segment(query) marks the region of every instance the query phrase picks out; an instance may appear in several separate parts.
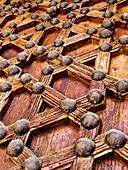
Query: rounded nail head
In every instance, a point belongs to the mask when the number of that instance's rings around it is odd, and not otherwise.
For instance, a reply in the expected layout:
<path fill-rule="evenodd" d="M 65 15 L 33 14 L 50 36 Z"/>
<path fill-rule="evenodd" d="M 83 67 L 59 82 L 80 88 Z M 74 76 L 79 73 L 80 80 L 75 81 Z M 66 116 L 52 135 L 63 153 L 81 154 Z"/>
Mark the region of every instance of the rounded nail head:
<path fill-rule="evenodd" d="M 107 0 L 108 5 L 109 4 L 113 4 L 117 2 L 116 0 Z"/>
<path fill-rule="evenodd" d="M 15 7 L 13 8 L 12 9 L 12 13 L 14 13 L 18 11 L 18 9 L 19 8 Z"/>
<path fill-rule="evenodd" d="M 67 15 L 67 19 L 71 19 L 76 17 L 76 14 L 72 12 L 71 12 Z"/>
<path fill-rule="evenodd" d="M 20 77 L 20 81 L 24 84 L 30 82 L 32 80 L 32 76 L 30 74 L 26 73 L 24 74 Z"/>
<path fill-rule="evenodd" d="M 128 12 L 125 12 L 121 17 L 121 19 L 128 22 Z"/>
<path fill-rule="evenodd" d="M 11 66 L 13 67 L 9 68 L 8 73 L 10 75 L 14 75 L 19 73 L 20 72 L 20 68 L 16 66 Z"/>
<path fill-rule="evenodd" d="M 45 53 L 46 52 L 46 48 L 43 46 L 37 46 L 36 49 L 36 55 L 41 55 Z"/>
<path fill-rule="evenodd" d="M 112 148 L 120 148 L 124 146 L 126 142 L 126 138 L 124 133 L 116 129 L 112 129 L 106 133 L 105 142 Z"/>
<path fill-rule="evenodd" d="M 68 113 L 74 112 L 76 110 L 77 106 L 76 100 L 67 98 L 67 99 L 62 100 L 60 106 L 63 112 Z"/>
<path fill-rule="evenodd" d="M 15 123 L 13 128 L 16 135 L 20 135 L 18 136 L 25 135 L 29 130 L 30 122 L 26 119 L 22 119 L 20 120 L 19 120 Z"/>
<path fill-rule="evenodd" d="M 116 89 L 117 91 L 123 93 L 121 92 L 125 92 L 128 91 L 128 80 L 122 79 L 123 80 L 119 80 L 116 84 Z"/>
<path fill-rule="evenodd" d="M 42 23 L 38 23 L 40 24 L 37 24 L 35 30 L 37 31 L 41 31 L 45 29 L 45 27 Z"/>
<path fill-rule="evenodd" d="M 2 125 L 2 127 L 0 124 L 0 140 L 6 137 L 8 132 L 8 128 L 6 126 Z"/>
<path fill-rule="evenodd" d="M 25 160 L 25 169 L 28 170 L 41 170 L 41 166 L 42 166 L 41 162 L 38 158 L 34 157 L 29 157 L 29 158 Z"/>
<path fill-rule="evenodd" d="M 5 6 L 4 10 L 7 11 L 11 10 L 11 6 Z"/>
<path fill-rule="evenodd" d="M 37 0 L 36 3 L 38 4 L 43 2 L 43 0 Z"/>
<path fill-rule="evenodd" d="M 41 94 L 45 89 L 45 87 L 43 83 L 41 82 L 36 82 L 38 83 L 34 83 L 32 86 L 32 92 L 36 94 Z"/>
<path fill-rule="evenodd" d="M 12 140 L 9 144 L 7 148 L 7 154 L 13 157 L 15 157 L 19 156 L 22 152 L 24 147 L 22 140 L 18 139 L 14 140 Z"/>
<path fill-rule="evenodd" d="M 31 41 L 30 41 L 26 42 L 25 48 L 26 47 L 28 49 L 34 47 L 35 45 L 35 43 Z"/>
<path fill-rule="evenodd" d="M 7 15 L 7 12 L 3 11 L 0 13 L 0 17 L 3 17 Z"/>
<path fill-rule="evenodd" d="M 88 101 L 93 104 L 97 104 L 101 103 L 104 99 L 104 95 L 102 91 L 97 89 L 94 89 L 90 91 L 89 92 L 87 96 Z"/>
<path fill-rule="evenodd" d="M 79 3 L 83 0 L 76 0 L 72 1 L 75 3 Z"/>
<path fill-rule="evenodd" d="M 75 3 L 72 5 L 72 10 L 75 10 L 79 8 L 79 5 Z"/>
<path fill-rule="evenodd" d="M 6 92 L 11 90 L 12 88 L 12 86 L 10 82 L 5 82 L 1 84 L 0 85 L 0 92 Z"/>
<path fill-rule="evenodd" d="M 94 71 L 92 75 L 92 79 L 96 81 L 100 81 L 104 79 L 106 77 L 106 73 L 102 71 L 98 70 L 97 70 L 95 71 Z"/>
<path fill-rule="evenodd" d="M 8 67 L 10 64 L 10 62 L 6 60 L 2 60 L 0 63 L 0 69 L 4 69 Z"/>
<path fill-rule="evenodd" d="M 49 60 L 53 60 L 59 57 L 59 52 L 55 50 L 51 50 L 48 54 L 48 58 Z"/>
<path fill-rule="evenodd" d="M 62 27 L 65 29 L 67 29 L 72 27 L 72 23 L 67 21 L 63 23 Z"/>
<path fill-rule="evenodd" d="M 20 52 L 17 57 L 18 61 L 22 62 L 26 61 L 27 57 L 28 59 L 28 54 L 25 52 Z"/>
<path fill-rule="evenodd" d="M 80 11 L 80 13 L 85 14 L 86 14 L 90 11 L 89 10 L 87 7 L 83 7 Z"/>
<path fill-rule="evenodd" d="M 42 21 L 47 22 L 45 21 L 50 21 L 51 18 L 47 15 L 46 15 L 42 17 Z"/>
<path fill-rule="evenodd" d="M 70 56 L 63 56 L 61 60 L 61 64 L 65 66 L 66 66 L 70 65 L 73 61 L 73 58 Z"/>
<path fill-rule="evenodd" d="M 54 0 L 52 0 L 50 5 L 52 6 L 56 6 L 58 3 Z"/>
<path fill-rule="evenodd" d="M 97 33 L 99 31 L 96 29 L 97 28 L 91 27 L 87 30 L 87 34 L 92 35 Z"/>
<path fill-rule="evenodd" d="M 112 37 L 112 32 L 110 30 L 106 29 L 104 29 L 104 30 L 100 32 L 101 39 L 102 38 L 107 38 Z"/>
<path fill-rule="evenodd" d="M 106 28 L 110 28 L 113 27 L 113 22 L 111 20 L 107 19 L 102 22 L 102 27 Z"/>
<path fill-rule="evenodd" d="M 5 31 L 3 32 L 2 33 L 2 37 L 4 38 L 10 35 L 10 32 L 9 31 Z"/>
<path fill-rule="evenodd" d="M 21 15 L 25 13 L 25 10 L 24 9 L 20 9 L 18 12 L 19 15 Z"/>
<path fill-rule="evenodd" d="M 9 26 L 11 28 L 16 28 L 17 27 L 17 23 L 15 22 L 11 22 Z"/>
<path fill-rule="evenodd" d="M 110 51 L 112 47 L 111 44 L 106 42 L 106 43 L 101 44 L 100 46 L 100 50 L 104 52 Z"/>
<path fill-rule="evenodd" d="M 95 148 L 95 144 L 91 139 L 87 138 L 83 138 L 79 139 L 75 145 L 74 151 L 75 151 L 76 156 L 81 157 L 88 157 L 89 156 L 94 152 Z"/>
<path fill-rule="evenodd" d="M 55 12 L 55 9 L 51 7 L 52 8 L 48 8 L 47 11 L 48 14 L 51 14 Z"/>
<path fill-rule="evenodd" d="M 9 41 L 13 41 L 17 39 L 18 39 L 18 35 L 16 34 L 11 34 L 9 38 L 11 40 Z"/>
<path fill-rule="evenodd" d="M 113 16 L 115 14 L 111 11 L 107 10 L 106 11 L 103 16 L 106 18 L 109 18 Z"/>
<path fill-rule="evenodd" d="M 61 2 L 60 5 L 61 8 L 66 8 L 68 5 L 68 3 L 66 2 Z"/>
<path fill-rule="evenodd" d="M 128 35 L 124 35 L 119 38 L 119 42 L 122 44 L 128 44 Z"/>
<path fill-rule="evenodd" d="M 52 24 L 55 25 L 59 23 L 61 21 L 57 18 L 53 18 L 51 21 Z"/>
<path fill-rule="evenodd" d="M 42 74 L 44 75 L 48 75 L 53 73 L 54 69 L 53 66 L 49 65 L 46 65 L 42 70 Z"/>
<path fill-rule="evenodd" d="M 31 19 L 37 19 L 39 16 L 39 14 L 35 13 L 33 15 L 32 13 Z"/>
<path fill-rule="evenodd" d="M 31 3 L 26 2 L 24 5 L 24 8 L 31 8 Z"/>
<path fill-rule="evenodd" d="M 81 125 L 86 129 L 90 130 L 96 128 L 98 126 L 99 122 L 100 121 L 99 116 L 94 113 L 90 112 L 85 113 L 82 117 L 81 121 Z"/>
<path fill-rule="evenodd" d="M 56 40 L 54 43 L 54 47 L 59 47 L 63 45 L 64 43 L 64 41 L 62 40 Z"/>

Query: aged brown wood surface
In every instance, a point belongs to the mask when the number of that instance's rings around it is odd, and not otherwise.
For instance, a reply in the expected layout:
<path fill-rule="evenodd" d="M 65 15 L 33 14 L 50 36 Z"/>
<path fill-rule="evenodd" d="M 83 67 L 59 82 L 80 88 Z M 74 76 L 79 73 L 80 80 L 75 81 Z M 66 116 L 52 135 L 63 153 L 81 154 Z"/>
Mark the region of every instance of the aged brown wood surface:
<path fill-rule="evenodd" d="M 0 0 L 0 100 L 0 170 L 60 170 L 128 170 L 128 68 L 128 0 L 122 0 L 48 0 Z M 29 129 L 22 135 L 15 132 L 16 122 L 21 119 L 25 119 L 29 120 Z M 10 154 L 9 149 L 11 142 L 16 142 L 19 138 L 23 144 L 22 151 L 15 156 Z M 34 169 L 34 161 L 31 161 L 31 168 L 26 163 L 32 156 L 38 163 Z M 88 128 L 87 124 L 91 123 L 94 125 L 96 119 L 97 121 L 96 125 Z M 94 117 L 88 118 L 85 125 L 83 120 L 89 115 Z M 26 80 L 23 79 L 24 73 L 29 73 Z M 40 86 L 34 87 L 38 82 L 41 82 Z M 12 146 L 12 151 L 17 146 Z M 14 66 L 18 67 L 10 71 Z M 55 42 L 60 39 L 62 42 Z M 26 46 L 30 43 L 30 46 Z"/>

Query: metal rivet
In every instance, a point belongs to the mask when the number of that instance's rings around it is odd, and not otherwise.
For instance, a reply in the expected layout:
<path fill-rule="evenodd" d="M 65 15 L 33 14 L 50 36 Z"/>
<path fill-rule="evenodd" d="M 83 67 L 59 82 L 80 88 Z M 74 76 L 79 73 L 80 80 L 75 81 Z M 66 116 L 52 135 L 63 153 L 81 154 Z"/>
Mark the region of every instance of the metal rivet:
<path fill-rule="evenodd" d="M 45 53 L 46 49 L 44 46 L 37 46 L 36 48 L 36 52 L 35 50 L 36 55 L 41 55 Z"/>
<path fill-rule="evenodd" d="M 61 2 L 60 4 L 60 8 L 66 8 L 68 5 L 68 3 L 66 2 Z"/>
<path fill-rule="evenodd" d="M 119 38 L 119 42 L 122 44 L 128 44 L 128 35 L 124 35 Z"/>
<path fill-rule="evenodd" d="M 40 72 L 44 75 L 47 75 L 52 74 L 52 73 L 54 70 L 53 66 L 49 65 L 46 65 L 42 70 L 42 72 Z"/>
<path fill-rule="evenodd" d="M 75 154 L 79 157 L 88 157 L 89 156 L 94 152 L 95 148 L 95 144 L 91 139 L 87 138 L 82 138 L 78 140 L 75 146 Z"/>
<path fill-rule="evenodd" d="M 99 31 L 96 29 L 97 28 L 91 27 L 87 30 L 87 34 L 92 35 L 97 33 Z"/>
<path fill-rule="evenodd" d="M 67 55 L 68 56 L 62 56 L 61 63 L 62 65 L 66 66 L 70 65 L 73 61 L 73 58 L 72 57 Z"/>
<path fill-rule="evenodd" d="M 11 90 L 12 88 L 12 86 L 10 82 L 5 82 L 1 84 L 0 85 L 0 92 L 6 92 Z"/>
<path fill-rule="evenodd" d="M 38 158 L 34 157 L 29 157 L 29 158 L 25 160 L 25 169 L 28 170 L 41 170 L 41 166 L 42 166 L 41 162 Z"/>
<path fill-rule="evenodd" d="M 5 124 L 1 125 L 0 126 L 0 140 L 6 137 L 8 132 L 8 128 L 5 126 L 3 125 Z"/>
<path fill-rule="evenodd" d="M 72 6 L 72 10 L 75 10 L 79 8 L 79 5 L 78 5 L 74 3 Z"/>
<path fill-rule="evenodd" d="M 32 76 L 30 74 L 27 73 L 23 74 L 20 78 L 20 80 L 23 84 L 27 83 L 32 80 Z"/>
<path fill-rule="evenodd" d="M 20 72 L 20 68 L 16 66 L 11 66 L 13 67 L 9 68 L 8 73 L 10 75 L 14 75 Z"/>
<path fill-rule="evenodd" d="M 128 21 L 128 12 L 127 12 L 125 13 L 121 16 L 121 18 L 122 20 L 127 21 Z"/>
<path fill-rule="evenodd" d="M 45 29 L 45 26 L 41 23 L 40 23 L 36 25 L 35 30 L 37 31 L 41 31 Z"/>
<path fill-rule="evenodd" d="M 84 128 L 89 130 L 93 129 L 98 126 L 100 120 L 99 116 L 94 113 L 90 112 L 88 112 L 84 114 L 81 119 L 81 124 Z"/>
<path fill-rule="evenodd" d="M 103 16 L 106 18 L 112 17 L 114 14 L 112 11 L 107 10 L 104 14 Z"/>
<path fill-rule="evenodd" d="M 67 19 L 71 19 L 76 17 L 76 14 L 72 12 L 71 12 L 67 15 Z"/>
<path fill-rule="evenodd" d="M 119 92 L 124 92 L 128 91 L 128 80 L 122 79 L 123 80 L 119 80 L 116 84 L 116 90 Z"/>
<path fill-rule="evenodd" d="M 102 71 L 98 70 L 95 70 L 92 75 L 92 79 L 96 81 L 100 81 L 104 79 L 106 77 L 106 73 Z"/>
<path fill-rule="evenodd" d="M 4 69 L 8 67 L 10 64 L 10 62 L 6 60 L 2 60 L 0 63 L 0 69 Z"/>
<path fill-rule="evenodd" d="M 68 113 L 74 112 L 76 110 L 77 106 L 76 100 L 67 98 L 67 99 L 62 100 L 60 106 L 63 112 Z"/>
<path fill-rule="evenodd" d="M 33 93 L 38 94 L 42 93 L 45 89 L 45 87 L 43 83 L 41 82 L 36 82 L 38 83 L 34 83 L 32 87 L 32 89 Z"/>
<path fill-rule="evenodd" d="M 18 35 L 16 34 L 11 34 L 9 38 L 11 40 L 9 41 L 13 41 L 17 39 L 18 39 Z"/>
<path fill-rule="evenodd" d="M 39 14 L 35 13 L 33 15 L 32 13 L 31 19 L 37 19 L 39 16 Z"/>
<path fill-rule="evenodd" d="M 59 47 L 63 45 L 64 43 L 64 41 L 62 40 L 56 40 L 54 43 L 55 48 L 56 47 Z"/>
<path fill-rule="evenodd" d="M 46 15 L 42 17 L 42 21 L 47 22 L 45 21 L 50 21 L 51 18 L 47 15 Z"/>
<path fill-rule="evenodd" d="M 25 60 L 28 58 L 28 54 L 25 52 L 20 52 L 17 57 L 17 59 L 21 62 L 27 61 Z"/>
<path fill-rule="evenodd" d="M 29 42 L 26 42 L 25 48 L 29 48 L 27 49 L 34 47 L 35 45 L 35 43 L 31 41 L 27 41 Z"/>
<path fill-rule="evenodd" d="M 61 21 L 57 18 L 53 18 L 51 21 L 52 24 L 55 25 L 59 23 Z"/>
<path fill-rule="evenodd" d="M 86 14 L 90 11 L 89 8 L 85 7 L 83 7 L 80 11 L 80 13 L 85 14 Z"/>
<path fill-rule="evenodd" d="M 88 101 L 93 104 L 97 104 L 101 103 L 104 99 L 104 95 L 102 91 L 97 89 L 92 89 L 94 90 L 90 90 L 87 96 Z"/>
<path fill-rule="evenodd" d="M 106 43 L 104 43 L 100 45 L 100 50 L 104 52 L 110 51 L 112 47 L 110 43 L 104 42 Z"/>
<path fill-rule="evenodd" d="M 116 129 L 112 129 L 106 133 L 105 141 L 110 147 L 115 148 L 119 148 L 124 146 L 126 142 L 125 134 L 122 132 Z"/>
<path fill-rule="evenodd" d="M 18 14 L 21 15 L 25 13 L 25 10 L 24 9 L 20 9 L 19 11 L 18 9 Z"/>
<path fill-rule="evenodd" d="M 102 22 L 102 27 L 107 28 L 111 28 L 113 26 L 113 22 L 111 20 L 107 19 Z"/>
<path fill-rule="evenodd" d="M 19 139 L 15 139 L 17 140 L 12 140 L 9 144 L 7 148 L 7 154 L 13 157 L 17 157 L 18 156 L 22 153 L 24 146 L 23 142 Z"/>
<path fill-rule="evenodd" d="M 72 23 L 67 21 L 63 23 L 62 27 L 65 29 L 67 29 L 72 27 Z"/>
<path fill-rule="evenodd" d="M 106 29 L 104 29 L 104 30 L 100 32 L 101 39 L 102 38 L 107 38 L 112 37 L 112 32 L 110 30 Z"/>
<path fill-rule="evenodd" d="M 26 134 L 29 130 L 30 122 L 26 119 L 23 119 L 19 120 L 15 123 L 13 128 L 15 133 L 16 134 L 21 136 L 22 135 Z"/>
<path fill-rule="evenodd" d="M 59 56 L 59 52 L 55 50 L 51 50 L 48 54 L 48 59 L 52 60 L 58 58 Z"/>

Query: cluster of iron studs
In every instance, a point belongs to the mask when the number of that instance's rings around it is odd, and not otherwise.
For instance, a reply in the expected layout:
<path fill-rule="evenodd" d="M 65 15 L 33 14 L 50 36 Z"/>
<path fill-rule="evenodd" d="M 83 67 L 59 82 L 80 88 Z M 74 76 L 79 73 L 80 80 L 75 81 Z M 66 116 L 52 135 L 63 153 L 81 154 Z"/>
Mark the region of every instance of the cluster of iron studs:
<path fill-rule="evenodd" d="M 126 138 L 124 133 L 115 129 L 106 132 L 105 141 L 110 147 L 115 148 L 119 148 L 125 145 L 126 141 Z M 75 146 L 75 152 L 77 156 L 82 157 L 86 157 L 90 155 L 94 152 L 95 148 L 95 143 L 91 140 L 87 138 L 83 138 L 78 140 Z M 92 112 L 88 112 L 83 115 L 81 121 L 81 125 L 85 128 L 89 130 L 95 128 L 99 125 L 100 121 L 99 116 Z M 19 16 L 20 15 L 24 14 L 27 8 L 31 8 L 31 3 L 26 2 L 23 9 L 18 10 L 18 8 L 20 1 L 15 2 L 15 0 L 10 1 L 10 6 L 3 6 L 3 12 L 1 12 L 0 17 L 7 15 L 7 11 L 12 10 L 12 13 L 18 12 Z M 23 151 L 24 146 L 22 140 L 16 139 L 18 140 L 14 140 L 8 145 L 7 152 L 10 156 L 19 156 Z M 103 92 L 97 89 L 93 89 L 88 93 L 87 98 L 90 103 L 95 104 L 99 104 L 104 100 L 104 96 Z M 26 120 L 19 120 L 19 122 L 17 121 L 14 126 L 14 132 L 18 135 L 24 135 L 29 130 L 30 122 Z M 64 99 L 60 105 L 63 112 L 70 113 L 77 109 L 77 105 L 76 100 L 70 99 Z M 102 22 L 102 26 L 104 29 L 99 33 L 101 38 L 107 38 L 112 37 L 112 32 L 108 29 L 112 29 L 114 27 L 114 23 L 108 19 Z M 34 166 L 38 166 L 34 169 L 41 169 L 41 162 L 38 158 L 34 157 L 29 157 L 25 162 L 25 167 L 31 170 Z M 128 89 L 128 80 L 119 80 L 116 84 L 116 90 L 119 92 L 126 92 Z M 100 81 L 107 77 L 105 73 L 97 69 L 92 75 L 92 79 L 96 81 Z M 39 94 L 43 92 L 45 88 L 43 83 L 39 82 L 33 84 L 32 89 L 33 93 Z M 54 67 L 50 65 L 46 65 L 42 70 L 42 75 L 48 75 L 53 73 Z M 28 73 L 21 75 L 20 80 L 23 84 L 27 83 L 32 80 L 33 77 Z M 61 64 L 66 66 L 72 63 L 73 60 L 71 56 L 63 56 L 61 60 Z M 11 42 L 15 40 L 19 37 L 15 34 L 11 34 L 11 36 L 9 31 L 5 31 L 1 33 L 3 38 L 9 36 Z M 102 52 L 110 51 L 112 47 L 110 43 L 102 43 L 99 48 Z M 0 86 L 0 91 L 5 92 L 12 89 L 10 82 L 6 82 Z M 58 51 L 53 50 L 48 53 L 48 59 L 51 60 L 55 59 L 59 57 Z M 0 127 L 0 139 L 4 138 L 7 134 L 7 127 L 2 124 Z M 119 42 L 123 45 L 128 44 L 128 36 L 124 35 L 119 38 Z M 18 55 L 17 59 L 22 62 L 26 61 L 28 55 L 24 53 Z M 10 75 L 16 75 L 19 71 L 16 65 L 8 71 Z M 87 34 L 91 35 L 98 33 L 98 29 L 92 27 L 87 30 Z M 44 53 L 46 49 L 42 47 L 36 47 L 36 55 L 40 55 Z M 74 3 L 71 10 L 79 9 L 79 4 L 82 0 L 74 0 Z M 88 7 L 83 7 L 80 9 L 80 13 L 86 15 L 90 11 Z M 40 31 L 45 29 L 45 26 L 40 22 L 35 28 L 36 31 Z M 66 22 L 61 26 L 65 29 L 68 29 L 72 27 L 72 22 Z M 114 15 L 112 11 L 106 11 L 104 14 L 104 18 L 108 18 Z M 59 47 L 63 45 L 65 41 L 57 40 L 54 44 L 55 47 Z M 28 41 L 25 46 L 27 49 L 31 48 L 35 46 L 34 42 Z M 68 2 L 60 2 L 60 8 L 64 9 L 68 7 Z M 6 60 L 4 64 L 4 61 L 2 66 L 1 62 L 0 69 L 8 68 L 9 64 Z M 121 16 L 121 20 L 128 21 L 128 14 L 127 12 Z M 54 25 L 60 22 L 58 18 L 53 18 L 50 22 Z M 52 14 L 57 11 L 51 7 L 47 10 L 47 14 Z M 114 4 L 117 0 L 107 0 L 107 4 Z M 46 15 L 42 19 L 42 21 L 46 21 L 50 20 L 50 17 Z M 40 16 L 37 14 L 32 14 L 31 19 L 36 19 Z M 10 24 L 10 28 L 16 28 L 17 24 L 15 23 Z M 57 5 L 57 1 L 51 1 L 51 6 Z M 68 20 L 76 16 L 73 14 L 67 16 Z M 38 4 L 44 2 L 41 0 L 37 0 L 36 3 Z M 11 6 L 17 6 L 15 8 L 11 8 Z M 1 44 L 2 46 L 2 41 Z"/>
<path fill-rule="evenodd" d="M 22 153 L 24 149 L 24 145 L 22 140 L 18 139 L 14 139 L 16 140 L 12 140 L 9 144 L 7 148 L 7 149 L 6 153 L 10 156 L 13 157 L 17 157 Z M 30 122 L 26 119 L 23 119 L 16 121 L 13 127 L 14 133 L 19 136 L 24 135 L 29 131 L 30 126 Z M 42 163 L 41 162 L 36 156 L 32 156 L 34 157 L 30 157 L 25 160 L 25 168 L 29 169 L 27 170 L 32 170 L 33 168 L 37 170 L 40 170 L 41 168 Z M 8 129 L 1 121 L 0 124 L 0 140 L 4 139 L 7 135 L 8 133 Z"/>

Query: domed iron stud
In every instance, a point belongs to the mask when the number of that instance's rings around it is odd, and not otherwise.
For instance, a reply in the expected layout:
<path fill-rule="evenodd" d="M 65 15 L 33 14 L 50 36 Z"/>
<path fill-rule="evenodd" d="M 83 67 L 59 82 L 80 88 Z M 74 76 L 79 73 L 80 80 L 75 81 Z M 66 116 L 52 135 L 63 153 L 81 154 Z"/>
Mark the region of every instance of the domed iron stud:
<path fill-rule="evenodd" d="M 95 148 L 95 144 L 91 139 L 87 138 L 83 138 L 79 139 L 75 145 L 75 150 L 74 148 L 76 156 L 81 157 L 88 157 L 89 156 L 94 152 Z"/>
<path fill-rule="evenodd" d="M 67 99 L 62 100 L 60 106 L 63 112 L 68 113 L 74 112 L 76 110 L 77 106 L 76 100 L 67 98 Z"/>

